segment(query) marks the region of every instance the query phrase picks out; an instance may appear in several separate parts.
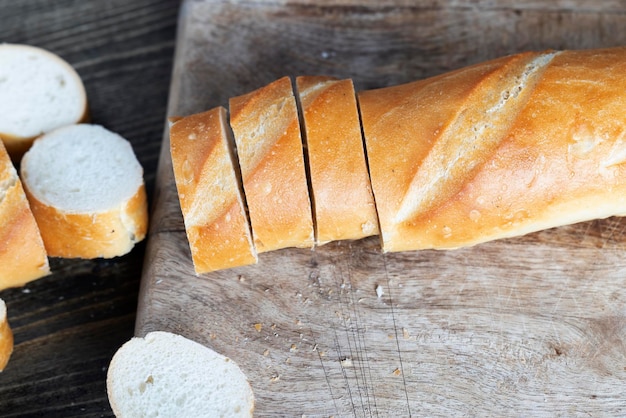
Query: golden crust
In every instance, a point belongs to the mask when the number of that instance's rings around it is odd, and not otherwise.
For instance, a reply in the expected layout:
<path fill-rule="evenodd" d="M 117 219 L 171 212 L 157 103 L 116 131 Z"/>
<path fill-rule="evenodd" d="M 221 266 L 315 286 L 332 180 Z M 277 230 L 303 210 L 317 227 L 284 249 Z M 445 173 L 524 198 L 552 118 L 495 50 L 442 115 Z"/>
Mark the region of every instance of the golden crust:
<path fill-rule="evenodd" d="M 38 229 L 24 192 L 23 187 L 4 147 L 0 142 L 0 187 L 6 184 L 6 189 L 0 190 L 0 290 L 11 287 L 17 287 L 46 275 L 50 273 L 47 255 Z"/>
<path fill-rule="evenodd" d="M 136 243 L 141 241 L 145 238 L 148 222 L 147 197 L 143 182 L 134 195 L 127 202 L 121 202 L 119 207 L 107 211 L 84 213 L 69 213 L 46 204 L 34 197 L 25 183 L 24 188 L 42 236 L 46 250 L 51 257 L 75 258 L 111 258 L 129 253 Z"/>
<path fill-rule="evenodd" d="M 199 274 L 216 270 L 251 264 L 257 261 L 238 180 L 233 164 L 226 124 L 226 112 L 223 106 L 204 112 L 177 119 L 170 127 L 170 148 L 176 184 L 195 271 Z"/>
<path fill-rule="evenodd" d="M 365 92 L 360 97 L 373 186 L 382 227 L 385 251 L 456 248 L 571 223 L 626 213 L 626 120 L 624 116 L 626 83 L 626 48 L 588 51 L 567 51 L 549 56 L 545 54 L 531 57 L 544 61 L 536 75 L 528 78 L 519 92 L 528 98 L 514 106 L 498 108 L 493 114 L 486 113 L 490 108 L 476 98 L 486 98 L 489 90 L 511 69 L 511 63 L 523 60 L 526 55 L 508 57 L 455 72 L 452 77 L 446 76 L 385 90 Z M 432 193 L 428 187 L 412 188 L 411 184 L 452 121 L 472 109 L 483 109 L 485 121 L 501 117 L 506 122 L 495 142 L 484 141 L 485 132 L 472 142 L 476 149 L 458 146 L 474 134 L 468 129 L 477 126 L 471 124 L 457 130 L 450 144 L 456 154 L 470 153 L 479 162 L 470 169 L 457 169 L 452 165 L 445 174 L 433 169 L 424 171 L 420 179 L 441 178 L 445 185 L 422 210 L 402 212 L 402 203 L 414 189 Z M 426 94 L 436 80 L 442 83 L 438 95 Z M 440 187 L 436 183 L 421 181 L 421 186 Z M 403 132 L 391 127 L 404 125 Z M 515 77 L 508 77 L 514 87 Z M 500 116 L 497 111 L 509 112 Z"/>
<path fill-rule="evenodd" d="M 313 221 L 304 161 L 301 134 L 295 99 L 289 78 L 285 77 L 253 92 L 230 100 L 230 121 L 235 137 L 254 241 L 257 252 L 264 252 L 289 247 L 312 247 L 314 243 Z"/>
<path fill-rule="evenodd" d="M 301 105 L 311 183 L 311 191 L 315 217 L 316 243 L 321 244 L 336 240 L 352 240 L 378 234 L 378 222 L 366 163 L 354 88 L 351 80 L 336 80 L 330 77 L 316 76 L 306 76 L 295 79 Z"/>

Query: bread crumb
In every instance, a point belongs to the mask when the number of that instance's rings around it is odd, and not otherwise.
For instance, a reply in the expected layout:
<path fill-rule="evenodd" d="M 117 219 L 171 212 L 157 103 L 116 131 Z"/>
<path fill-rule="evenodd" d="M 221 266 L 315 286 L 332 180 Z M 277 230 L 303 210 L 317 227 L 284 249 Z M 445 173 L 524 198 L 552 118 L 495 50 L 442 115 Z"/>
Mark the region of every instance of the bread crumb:
<path fill-rule="evenodd" d="M 376 293 L 378 298 L 381 298 L 383 294 L 384 294 L 383 289 L 381 285 L 377 285 L 376 288 Z"/>
<path fill-rule="evenodd" d="M 375 228 L 375 224 L 370 221 L 364 222 L 366 223 L 361 224 L 361 229 L 364 235 L 372 235 L 374 232 Z"/>
<path fill-rule="evenodd" d="M 394 375 L 397 376 L 401 375 L 401 370 L 398 368 L 396 368 L 393 372 Z"/>
<path fill-rule="evenodd" d="M 297 351 L 297 347 L 296 344 L 291 344 L 290 349 L 291 352 L 293 352 Z"/>
<path fill-rule="evenodd" d="M 254 327 L 256 330 L 256 331 L 260 333 L 262 329 L 263 325 L 260 323 L 256 323 L 255 322 Z"/>
<path fill-rule="evenodd" d="M 351 358 L 346 358 L 340 361 L 341 365 L 341 366 L 345 368 L 346 367 L 351 367 L 353 364 Z"/>
<path fill-rule="evenodd" d="M 270 382 L 278 382 L 276 381 L 280 380 L 280 376 L 277 374 L 273 374 L 270 378 Z"/>
<path fill-rule="evenodd" d="M 270 351 L 268 350 L 270 349 L 265 349 L 263 353 L 263 355 L 267 357 L 268 356 L 269 356 Z"/>
<path fill-rule="evenodd" d="M 405 328 L 404 329 L 403 327 L 402 332 L 404 339 L 409 339 L 410 337 L 409 331 Z"/>

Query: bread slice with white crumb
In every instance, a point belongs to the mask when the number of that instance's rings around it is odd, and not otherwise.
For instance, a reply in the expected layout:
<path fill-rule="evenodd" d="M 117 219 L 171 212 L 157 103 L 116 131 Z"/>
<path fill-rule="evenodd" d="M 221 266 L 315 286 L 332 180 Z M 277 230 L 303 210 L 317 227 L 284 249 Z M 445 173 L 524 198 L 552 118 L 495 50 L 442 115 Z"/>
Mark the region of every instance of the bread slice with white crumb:
<path fill-rule="evenodd" d="M 126 254 L 145 237 L 148 222 L 147 201 L 142 169 L 129 142 L 120 136 L 98 125 L 78 124 L 57 129 L 38 138 L 22 159 L 20 171 L 23 184 L 49 256 L 69 258 L 110 258 Z"/>
<path fill-rule="evenodd" d="M 320 245 L 334 240 L 355 240 L 378 234 L 378 221 L 366 162 L 354 87 L 350 79 L 339 80 L 323 76 L 301 76 L 296 78 L 297 93 L 299 98 L 310 174 L 311 194 L 315 219 L 316 243 Z"/>
<path fill-rule="evenodd" d="M 107 393 L 112 410 L 117 417 L 139 417 L 143 416 L 174 417 L 252 417 L 254 408 L 254 394 L 245 374 L 234 361 L 201 344 L 177 334 L 161 331 L 149 332 L 144 338 L 134 338 L 124 344 L 113 356 L 107 374 Z"/>
<path fill-rule="evenodd" d="M 48 260 L 41 236 L 16 170 L 1 141 L 0 144 L 0 290 L 8 288 L 21 286 L 26 283 L 44 276 L 50 273 Z"/>
<path fill-rule="evenodd" d="M 234 144 L 231 132 L 227 124 L 226 111 L 224 107 L 217 107 L 208 111 L 183 117 L 172 122 L 170 126 L 170 149 L 175 180 L 194 267 L 197 274 L 228 268 L 256 263 L 257 259 L 248 222 L 240 183 L 233 154 Z"/>
<path fill-rule="evenodd" d="M 7 311 L 5 302 L 0 298 L 0 372 L 2 372 L 6 366 L 8 362 L 13 351 L 14 344 L 14 340 L 12 331 L 8 322 Z"/>
<path fill-rule="evenodd" d="M 74 68 L 56 54 L 35 46 L 16 44 L 0 44 L 0 136 L 13 160 L 18 161 L 37 136 L 63 126 L 86 121 L 88 117 L 87 97 L 82 80 Z"/>

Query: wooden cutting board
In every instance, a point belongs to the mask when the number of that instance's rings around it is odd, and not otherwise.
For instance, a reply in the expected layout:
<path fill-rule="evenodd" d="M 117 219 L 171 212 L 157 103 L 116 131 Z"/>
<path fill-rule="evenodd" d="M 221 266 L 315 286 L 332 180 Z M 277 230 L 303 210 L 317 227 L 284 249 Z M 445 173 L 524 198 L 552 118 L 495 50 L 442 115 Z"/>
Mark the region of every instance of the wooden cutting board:
<path fill-rule="evenodd" d="M 291 249 L 262 254 L 257 265 L 198 276 L 194 275 L 172 174 L 166 127 L 160 163 L 135 334 L 164 329 L 187 336 L 234 359 L 249 377 L 256 397 L 256 416 L 522 416 L 613 416 L 626 414 L 626 221 L 616 218 L 589 222 L 454 251 L 427 251 L 381 254 L 377 237 L 355 242 L 335 242 L 313 250 Z M 600 47 L 626 44 L 626 7 L 621 1 L 504 1 L 470 0 L 406 1 L 254 1 L 188 0 L 182 6 L 168 116 L 185 115 L 228 103 L 228 98 L 251 91 L 285 75 L 323 74 L 353 78 L 358 90 L 411 81 L 484 60 L 527 49 Z"/>

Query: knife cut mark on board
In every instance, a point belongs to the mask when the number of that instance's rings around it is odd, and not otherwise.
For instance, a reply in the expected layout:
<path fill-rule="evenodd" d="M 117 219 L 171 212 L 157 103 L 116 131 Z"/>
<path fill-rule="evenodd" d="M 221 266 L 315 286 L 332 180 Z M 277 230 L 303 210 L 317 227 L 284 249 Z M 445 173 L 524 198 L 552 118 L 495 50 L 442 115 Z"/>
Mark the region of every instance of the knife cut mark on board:
<path fill-rule="evenodd" d="M 404 366 L 402 358 L 402 353 L 400 348 L 399 339 L 399 335 L 394 308 L 394 301 L 391 289 L 391 282 L 388 271 L 387 262 L 387 255 L 384 253 L 382 253 L 382 257 L 385 276 L 387 285 L 387 289 L 389 296 L 389 302 L 393 327 L 395 334 L 396 347 L 398 355 L 400 366 L 400 371 L 402 378 L 406 400 L 408 415 L 410 417 L 412 416 L 411 411 L 411 405 L 409 400 L 408 391 L 404 369 Z"/>
<path fill-rule="evenodd" d="M 352 246 L 348 245 L 347 251 L 340 251 L 340 258 L 333 260 L 333 265 L 336 272 L 336 283 L 340 302 L 342 327 L 345 333 L 352 366 L 354 370 L 354 375 L 357 385 L 357 395 L 363 416 L 373 416 L 371 412 L 377 413 L 375 394 L 372 385 L 374 381 L 372 377 L 367 347 L 363 335 L 368 329 L 362 328 L 358 307 L 358 302 L 355 298 L 354 291 L 355 287 L 352 279 L 351 268 L 353 261 Z M 346 386 L 350 389 L 350 382 L 346 373 L 346 368 L 342 367 Z M 351 401 L 355 415 L 357 406 L 350 390 Z M 340 350 L 339 341 L 335 332 L 335 341 L 338 351 Z M 345 358 L 340 352 L 340 359 Z M 348 288 L 345 292 L 346 282 Z M 345 260 L 342 264 L 341 260 Z"/>
<path fill-rule="evenodd" d="M 364 352 L 364 361 L 363 365 L 360 369 L 362 373 L 362 377 L 365 382 L 369 377 L 369 382 L 375 382 L 371 374 L 371 370 L 367 348 L 364 336 L 364 332 L 359 332 L 358 327 L 362 322 L 358 308 L 358 300 L 355 300 L 355 295 L 353 289 L 352 271 L 351 266 L 355 265 L 353 255 L 353 248 L 351 244 L 348 244 L 348 272 L 347 276 L 349 285 L 349 290 L 348 294 L 350 298 L 350 302 L 356 321 L 357 326 L 356 331 L 356 341 L 358 344 L 358 351 Z M 364 385 L 366 392 L 366 399 L 370 414 L 373 409 L 378 417 L 378 408 L 377 408 L 375 392 L 372 387 L 372 394 L 370 399 L 370 392 L 369 394 L 370 385 Z M 373 405 L 369 404 L 373 401 Z M 367 330 L 365 327 L 365 333 Z"/>

